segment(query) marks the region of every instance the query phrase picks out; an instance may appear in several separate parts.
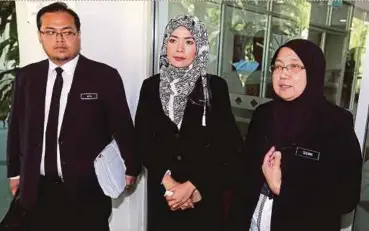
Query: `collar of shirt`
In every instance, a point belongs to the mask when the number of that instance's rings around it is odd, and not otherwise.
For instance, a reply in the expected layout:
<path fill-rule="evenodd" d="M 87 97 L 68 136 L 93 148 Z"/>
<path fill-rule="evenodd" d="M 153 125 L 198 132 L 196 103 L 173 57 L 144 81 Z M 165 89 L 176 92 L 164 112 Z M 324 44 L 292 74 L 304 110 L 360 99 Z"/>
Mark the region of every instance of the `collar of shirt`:
<path fill-rule="evenodd" d="M 63 70 L 63 81 L 71 81 L 74 75 L 75 70 L 77 63 L 79 59 L 79 55 L 77 55 L 77 56 L 68 62 L 61 66 L 60 66 Z M 52 72 L 53 74 L 54 72 L 56 77 L 56 73 L 55 68 L 59 67 L 49 59 L 49 65 L 48 76 L 51 76 Z"/>

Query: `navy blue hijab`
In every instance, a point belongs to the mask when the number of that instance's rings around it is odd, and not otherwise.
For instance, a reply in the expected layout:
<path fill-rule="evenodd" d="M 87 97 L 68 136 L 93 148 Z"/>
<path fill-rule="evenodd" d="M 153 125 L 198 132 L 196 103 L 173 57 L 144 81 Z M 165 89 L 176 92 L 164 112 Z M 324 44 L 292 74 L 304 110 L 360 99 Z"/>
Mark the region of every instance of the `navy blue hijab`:
<path fill-rule="evenodd" d="M 324 93 L 325 61 L 324 55 L 321 49 L 315 44 L 307 40 L 301 39 L 296 39 L 288 42 L 279 48 L 274 55 L 271 64 L 274 64 L 280 50 L 285 47 L 292 49 L 295 52 L 302 62 L 306 70 L 307 82 L 306 87 L 301 95 L 292 101 L 286 101 L 281 98 L 274 92 L 273 97 L 275 101 L 274 103 L 273 120 L 274 140 L 276 146 L 279 147 L 301 142 L 304 133 L 303 130 L 312 124 L 316 118 L 312 116 L 316 108 L 325 100 Z"/>

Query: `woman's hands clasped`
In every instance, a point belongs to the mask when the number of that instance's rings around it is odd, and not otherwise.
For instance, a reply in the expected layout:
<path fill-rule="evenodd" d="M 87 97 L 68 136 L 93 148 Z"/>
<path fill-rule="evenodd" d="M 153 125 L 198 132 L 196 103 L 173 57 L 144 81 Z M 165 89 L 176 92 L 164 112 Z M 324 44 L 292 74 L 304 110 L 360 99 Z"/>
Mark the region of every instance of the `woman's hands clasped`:
<path fill-rule="evenodd" d="M 171 209 L 173 211 L 180 209 L 185 210 L 185 209 L 194 208 L 194 203 L 195 203 L 201 200 L 201 196 L 199 192 L 193 184 L 189 181 L 183 183 L 179 183 L 174 180 L 171 176 L 168 175 L 163 178 L 163 184 L 167 191 L 171 192 L 164 195 L 167 201 L 168 205 Z"/>

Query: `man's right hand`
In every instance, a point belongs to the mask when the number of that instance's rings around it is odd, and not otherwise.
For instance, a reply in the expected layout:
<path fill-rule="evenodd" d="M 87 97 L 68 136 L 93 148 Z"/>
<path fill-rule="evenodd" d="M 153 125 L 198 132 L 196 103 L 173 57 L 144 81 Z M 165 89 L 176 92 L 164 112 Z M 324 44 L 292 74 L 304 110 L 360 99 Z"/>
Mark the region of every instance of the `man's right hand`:
<path fill-rule="evenodd" d="M 13 196 L 14 196 L 19 186 L 20 179 L 19 178 L 15 178 L 13 179 L 9 179 L 9 184 L 10 190 Z"/>

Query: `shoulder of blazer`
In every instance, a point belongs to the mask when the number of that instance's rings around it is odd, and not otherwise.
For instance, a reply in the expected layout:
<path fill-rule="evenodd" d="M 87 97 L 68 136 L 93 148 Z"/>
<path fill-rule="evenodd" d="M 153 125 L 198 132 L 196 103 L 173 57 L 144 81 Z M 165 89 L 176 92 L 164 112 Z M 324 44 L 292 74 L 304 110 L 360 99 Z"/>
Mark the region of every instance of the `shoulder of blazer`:
<path fill-rule="evenodd" d="M 94 85 L 99 85 L 104 91 L 108 92 L 112 89 L 116 89 L 120 86 L 123 85 L 123 81 L 118 71 L 114 68 L 104 63 L 99 62 L 89 59 L 82 55 L 80 55 L 75 71 L 74 76 L 75 79 L 82 79 L 88 81 Z"/>
<path fill-rule="evenodd" d="M 17 71 L 16 77 L 16 81 L 19 83 L 23 82 L 35 75 L 39 75 L 40 73 L 41 72 L 45 70 L 46 71 L 48 70 L 48 66 L 49 64 L 48 59 L 47 59 L 34 63 L 29 64 L 21 68 Z"/>
<path fill-rule="evenodd" d="M 323 121 L 333 129 L 344 126 L 353 128 L 354 125 L 353 116 L 351 112 L 332 103 L 326 100 L 320 105 L 319 110 L 319 114 L 320 114 L 319 118 L 324 120 Z"/>
<path fill-rule="evenodd" d="M 228 90 L 228 85 L 225 79 L 219 76 L 211 74 L 207 74 L 208 81 L 213 88 L 213 86 L 215 87 L 219 87 L 219 86 L 223 87 L 227 87 Z"/>
<path fill-rule="evenodd" d="M 20 69 L 21 72 L 34 71 L 36 71 L 46 66 L 48 67 L 48 59 L 47 59 L 37 62 L 29 64 L 21 68 Z"/>
<path fill-rule="evenodd" d="M 258 105 L 254 111 L 253 110 L 252 117 L 253 119 L 258 118 L 262 118 L 270 116 L 273 110 L 274 100 Z"/>
<path fill-rule="evenodd" d="M 143 81 L 143 83 L 141 87 L 143 90 L 143 88 L 148 90 L 150 91 L 154 91 L 159 89 L 160 75 L 161 74 L 156 74 L 152 76 L 151 76 Z"/>
<path fill-rule="evenodd" d="M 160 80 L 160 74 L 156 74 L 152 76 L 151 76 L 148 78 L 144 80 L 143 84 L 150 84 L 148 85 L 158 83 Z"/>
<path fill-rule="evenodd" d="M 114 68 L 104 63 L 89 59 L 82 55 L 80 55 L 76 68 L 81 67 L 85 69 L 88 68 L 89 70 L 90 71 L 94 73 L 97 72 L 99 73 L 104 72 L 116 72 L 118 71 Z"/>
<path fill-rule="evenodd" d="M 228 85 L 225 79 L 216 75 L 211 74 L 207 74 L 207 80 L 209 88 L 209 97 L 211 100 L 209 101 L 212 101 L 212 99 L 220 97 L 223 98 L 226 94 L 228 98 L 229 96 L 229 94 Z"/>

